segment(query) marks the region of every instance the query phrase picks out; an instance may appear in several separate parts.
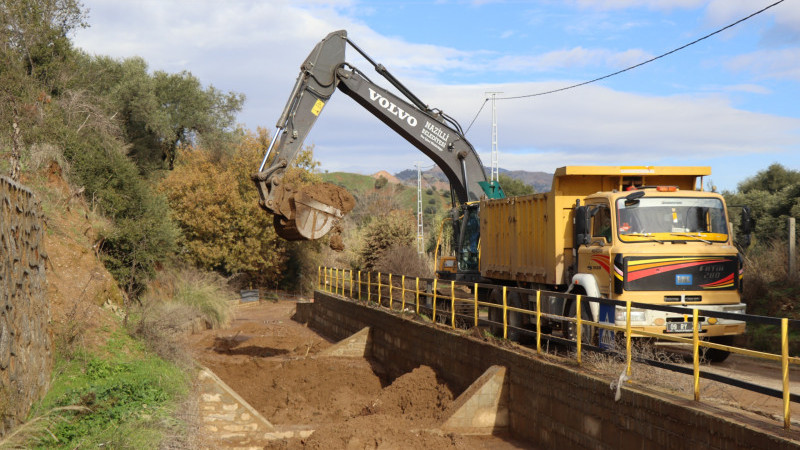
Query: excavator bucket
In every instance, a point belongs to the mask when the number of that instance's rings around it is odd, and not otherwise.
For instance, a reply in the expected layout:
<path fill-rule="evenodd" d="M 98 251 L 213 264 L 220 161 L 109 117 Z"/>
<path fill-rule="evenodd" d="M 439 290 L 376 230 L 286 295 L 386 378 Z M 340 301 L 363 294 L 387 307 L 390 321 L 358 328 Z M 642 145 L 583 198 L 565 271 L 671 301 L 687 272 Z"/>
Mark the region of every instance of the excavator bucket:
<path fill-rule="evenodd" d="M 327 183 L 307 186 L 287 198 L 289 213 L 284 216 L 275 215 L 274 224 L 277 234 L 285 240 L 313 240 L 321 238 L 329 232 L 339 220 L 353 208 L 355 202 L 351 194 L 341 187 Z"/>

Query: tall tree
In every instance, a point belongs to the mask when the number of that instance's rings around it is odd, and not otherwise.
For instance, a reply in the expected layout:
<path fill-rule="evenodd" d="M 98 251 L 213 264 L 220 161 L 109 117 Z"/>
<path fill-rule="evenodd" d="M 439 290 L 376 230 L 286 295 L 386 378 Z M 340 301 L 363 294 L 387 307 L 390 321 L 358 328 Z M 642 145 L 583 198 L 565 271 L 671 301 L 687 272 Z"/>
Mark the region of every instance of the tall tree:
<path fill-rule="evenodd" d="M 510 197 L 515 196 L 526 195 L 535 193 L 535 189 L 531 186 L 519 180 L 515 179 L 501 173 L 498 180 L 505 194 Z"/>
<path fill-rule="evenodd" d="M 749 206 L 756 221 L 755 237 L 757 242 L 766 242 L 786 239 L 786 218 L 791 217 L 800 217 L 800 171 L 788 169 L 780 164 L 774 163 L 765 170 L 759 172 L 755 175 L 746 179 L 739 184 L 738 191 L 734 193 L 724 192 L 729 207 L 742 206 Z M 738 217 L 734 216 L 733 220 L 738 223 Z"/>

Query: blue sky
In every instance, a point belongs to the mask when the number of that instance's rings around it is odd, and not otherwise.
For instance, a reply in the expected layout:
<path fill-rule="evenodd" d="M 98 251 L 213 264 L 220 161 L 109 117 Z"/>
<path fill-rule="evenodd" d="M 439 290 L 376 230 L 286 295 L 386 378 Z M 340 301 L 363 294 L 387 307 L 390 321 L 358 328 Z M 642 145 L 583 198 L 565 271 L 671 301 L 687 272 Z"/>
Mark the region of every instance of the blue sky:
<path fill-rule="evenodd" d="M 153 70 L 190 71 L 208 86 L 244 93 L 248 99 L 238 121 L 249 128 L 274 126 L 305 57 L 322 37 L 336 29 L 347 29 L 350 38 L 431 106 L 444 110 L 467 127 L 481 106 L 487 91 L 502 91 L 501 96 L 524 95 L 558 88 L 611 73 L 676 48 L 772 4 L 775 0 L 732 0 L 374 1 L 340 0 L 278 1 L 195 1 L 85 0 L 91 27 L 74 34 L 76 44 L 88 52 L 122 58 L 141 55 Z M 738 182 L 775 162 L 800 171 L 800 1 L 787 0 L 768 11 L 704 41 L 649 64 L 595 84 L 545 96 L 497 102 L 500 168 L 550 172 L 563 165 L 711 165 L 711 181 L 720 189 L 735 189 Z M 371 173 L 384 169 L 394 173 L 430 161 L 346 96 L 339 93 L 329 103 L 306 142 L 313 145 L 323 170 Z M 485 107 L 467 135 L 488 166 L 491 147 L 491 110 Z M 351 50 L 347 60 L 370 75 L 371 67 Z M 377 74 L 370 78 L 388 87 Z"/>

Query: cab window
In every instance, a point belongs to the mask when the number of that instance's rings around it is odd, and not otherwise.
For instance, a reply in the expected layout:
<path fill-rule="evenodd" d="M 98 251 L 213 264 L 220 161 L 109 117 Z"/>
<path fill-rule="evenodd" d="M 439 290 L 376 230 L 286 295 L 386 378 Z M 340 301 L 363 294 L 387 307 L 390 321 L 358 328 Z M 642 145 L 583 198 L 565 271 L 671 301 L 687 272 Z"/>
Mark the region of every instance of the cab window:
<path fill-rule="evenodd" d="M 608 205 L 598 205 L 592 220 L 592 237 L 605 238 L 607 242 L 611 242 L 611 213 Z"/>

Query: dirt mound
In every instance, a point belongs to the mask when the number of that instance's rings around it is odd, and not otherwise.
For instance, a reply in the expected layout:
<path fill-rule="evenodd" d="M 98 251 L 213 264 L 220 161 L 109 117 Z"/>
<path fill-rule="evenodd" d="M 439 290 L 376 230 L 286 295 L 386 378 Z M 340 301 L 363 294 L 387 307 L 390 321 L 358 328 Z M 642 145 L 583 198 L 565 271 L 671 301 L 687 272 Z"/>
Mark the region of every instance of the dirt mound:
<path fill-rule="evenodd" d="M 355 199 L 347 190 L 339 186 L 329 183 L 323 183 L 319 184 L 307 186 L 302 189 L 302 193 L 317 201 L 334 207 L 340 210 L 345 214 L 352 210 L 355 205 Z"/>
<path fill-rule="evenodd" d="M 391 385 L 385 388 L 375 400 L 361 412 L 366 415 L 375 414 L 384 414 L 401 417 L 413 423 L 428 423 L 441 421 L 445 410 L 452 402 L 454 397 L 452 391 L 442 382 L 438 378 L 434 370 L 428 366 L 421 366 L 396 379 Z"/>

